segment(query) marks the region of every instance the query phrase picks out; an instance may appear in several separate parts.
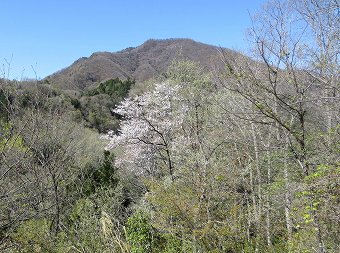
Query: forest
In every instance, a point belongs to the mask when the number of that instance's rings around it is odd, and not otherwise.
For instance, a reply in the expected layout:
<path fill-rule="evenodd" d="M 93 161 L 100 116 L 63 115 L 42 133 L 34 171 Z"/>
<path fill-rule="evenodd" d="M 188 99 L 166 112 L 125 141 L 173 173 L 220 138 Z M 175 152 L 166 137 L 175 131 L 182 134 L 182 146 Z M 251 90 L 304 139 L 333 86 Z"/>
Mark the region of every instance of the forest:
<path fill-rule="evenodd" d="M 253 16 L 247 37 L 250 42 L 249 54 L 228 54 L 222 47 L 219 52 L 224 67 L 223 72 L 202 67 L 200 63 L 177 57 L 165 73 L 143 84 L 137 84 L 133 79 L 121 80 L 117 78 L 101 82 L 83 92 L 62 90 L 43 80 L 25 81 L 10 80 L 4 77 L 0 79 L 0 252 L 8 253 L 31 252 L 61 253 L 68 252 L 174 253 L 181 252 L 206 253 L 276 252 L 334 253 L 340 251 L 340 70 L 339 65 L 340 43 L 340 5 L 338 0 L 283 1 L 275 0 L 267 3 L 260 12 Z"/>

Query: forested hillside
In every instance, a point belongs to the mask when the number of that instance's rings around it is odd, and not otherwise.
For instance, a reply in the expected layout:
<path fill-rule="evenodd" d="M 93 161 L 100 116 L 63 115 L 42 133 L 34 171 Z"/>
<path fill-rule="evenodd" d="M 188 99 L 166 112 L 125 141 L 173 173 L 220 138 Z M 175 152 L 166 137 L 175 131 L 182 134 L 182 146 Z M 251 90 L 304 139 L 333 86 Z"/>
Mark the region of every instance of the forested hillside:
<path fill-rule="evenodd" d="M 163 74 L 171 64 L 174 59 L 180 57 L 201 63 L 201 65 L 207 69 L 215 68 L 219 70 L 223 66 L 222 62 L 217 60 L 219 56 L 218 47 L 197 42 L 190 39 L 165 39 L 161 40 L 151 39 L 137 47 L 130 47 L 118 52 L 113 53 L 107 52 L 98 52 L 94 53 L 89 57 L 80 58 L 71 65 L 45 78 L 45 81 L 66 90 L 72 89 L 77 90 L 82 90 L 96 83 L 105 81 L 109 79 L 118 78 L 125 80 L 128 78 L 136 80 L 138 82 L 143 82 Z M 235 54 L 235 51 L 225 49 L 228 54 Z"/>
<path fill-rule="evenodd" d="M 339 80 L 339 4 L 338 0 L 310 1 L 291 1 L 271 1 L 253 19 L 253 25 L 248 32 L 252 55 L 231 54 L 223 49 L 215 48 L 219 63 L 209 66 L 188 58 L 175 56 L 166 70 L 150 81 L 137 85 L 132 76 L 118 77 L 94 83 L 84 89 L 60 89 L 60 82 L 54 85 L 52 81 L 20 82 L 0 79 L 0 251 L 8 253 L 25 252 L 121 252 L 125 253 L 216 252 L 316 252 L 321 253 L 340 252 L 340 109 Z M 215 66 L 224 66 L 218 72 Z"/>

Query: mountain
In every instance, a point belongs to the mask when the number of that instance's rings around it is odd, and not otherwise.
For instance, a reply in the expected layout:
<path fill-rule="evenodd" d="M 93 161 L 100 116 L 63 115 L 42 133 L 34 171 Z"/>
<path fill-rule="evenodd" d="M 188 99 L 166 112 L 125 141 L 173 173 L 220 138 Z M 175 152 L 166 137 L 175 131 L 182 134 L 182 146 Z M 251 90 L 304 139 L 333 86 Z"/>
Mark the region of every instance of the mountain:
<path fill-rule="evenodd" d="M 116 78 L 125 79 L 129 78 L 134 79 L 138 82 L 142 82 L 159 75 L 165 72 L 170 64 L 176 57 L 190 60 L 198 62 L 204 67 L 209 68 L 213 67 L 221 68 L 223 65 L 219 59 L 220 55 L 218 47 L 197 42 L 190 39 L 173 39 L 157 40 L 151 39 L 137 47 L 130 47 L 118 52 L 98 52 L 94 53 L 89 57 L 80 58 L 68 67 L 57 72 L 45 78 L 46 81 L 62 89 L 83 90 L 92 85 L 112 78 Z M 232 53 L 231 49 L 226 51 Z"/>

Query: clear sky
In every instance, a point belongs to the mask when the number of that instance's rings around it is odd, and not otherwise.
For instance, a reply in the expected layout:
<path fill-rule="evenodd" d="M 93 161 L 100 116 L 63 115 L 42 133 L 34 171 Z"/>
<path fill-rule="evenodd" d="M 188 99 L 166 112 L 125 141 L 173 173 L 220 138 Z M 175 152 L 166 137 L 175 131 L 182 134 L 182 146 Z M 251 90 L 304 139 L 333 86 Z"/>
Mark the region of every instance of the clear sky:
<path fill-rule="evenodd" d="M 245 50 L 246 44 L 244 37 L 246 29 L 250 26 L 250 19 L 248 13 L 255 13 L 263 4 L 266 0 L 134 0 L 0 0 L 0 60 L 1 66 L 0 78 L 4 72 L 8 74 L 7 61 L 10 65 L 9 77 L 19 80 L 23 78 L 35 78 L 35 73 L 39 79 L 68 66 L 80 57 L 88 56 L 97 51 L 107 51 L 114 52 L 132 46 L 138 46 L 148 39 L 181 38 L 190 38 L 205 43 L 236 49 Z"/>

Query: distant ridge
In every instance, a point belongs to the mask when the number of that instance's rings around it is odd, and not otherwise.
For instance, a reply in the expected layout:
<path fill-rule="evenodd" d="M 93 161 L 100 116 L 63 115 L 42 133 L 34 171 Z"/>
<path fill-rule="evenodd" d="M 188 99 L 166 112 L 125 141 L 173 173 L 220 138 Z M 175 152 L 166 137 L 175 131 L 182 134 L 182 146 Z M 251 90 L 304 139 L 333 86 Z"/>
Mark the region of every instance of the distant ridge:
<path fill-rule="evenodd" d="M 165 72 L 173 60 L 178 57 L 198 62 L 204 67 L 208 68 L 215 67 L 222 68 L 222 63 L 219 59 L 218 47 L 202 43 L 189 39 L 168 39 L 160 40 L 150 39 L 141 45 L 136 47 L 130 47 L 114 53 L 108 52 L 95 52 L 89 57 L 83 57 L 77 60 L 68 67 L 57 72 L 45 78 L 44 80 L 62 89 L 83 90 L 92 85 L 108 79 L 117 77 L 121 79 L 125 79 L 130 78 L 134 79 L 138 82 L 142 82 L 159 75 Z M 231 49 L 226 51 L 232 53 Z"/>

